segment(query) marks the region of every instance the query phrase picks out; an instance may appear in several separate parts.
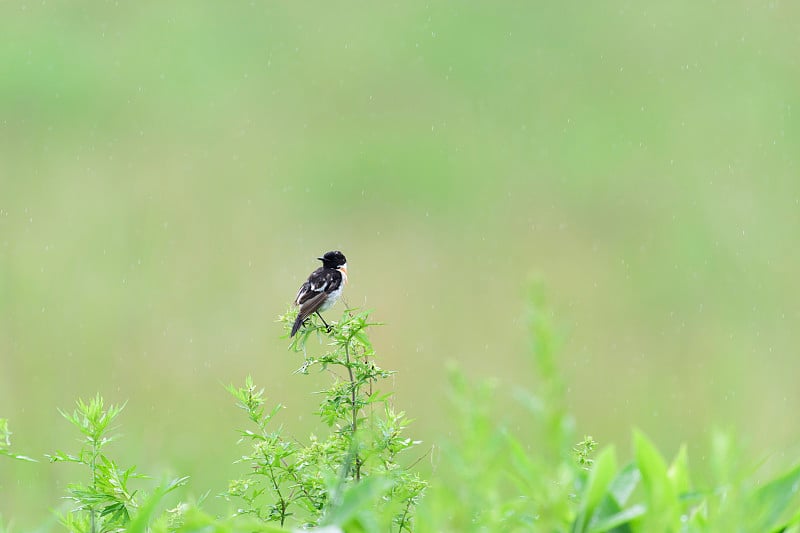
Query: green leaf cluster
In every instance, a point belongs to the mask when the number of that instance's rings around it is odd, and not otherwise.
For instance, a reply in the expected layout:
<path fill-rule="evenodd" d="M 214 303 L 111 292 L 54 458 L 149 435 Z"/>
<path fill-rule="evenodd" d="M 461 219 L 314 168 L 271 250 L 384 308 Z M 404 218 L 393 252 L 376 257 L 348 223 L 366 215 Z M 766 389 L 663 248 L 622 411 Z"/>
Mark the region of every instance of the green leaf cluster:
<path fill-rule="evenodd" d="M 287 437 L 281 427 L 272 421 L 282 407 L 279 403 L 266 412 L 264 390 L 256 388 L 249 376 L 244 387 L 227 387 L 256 428 L 241 431 L 241 439 L 250 443 L 249 452 L 239 461 L 249 464 L 247 476 L 231 482 L 227 495 L 242 502 L 238 514 L 253 516 L 262 521 L 303 526 L 333 525 L 370 531 L 387 528 L 403 531 L 412 531 L 414 510 L 427 484 L 399 460 L 399 455 L 419 443 L 404 435 L 409 422 L 404 412 L 395 411 L 390 401 L 391 395 L 380 392 L 379 383 L 393 373 L 378 366 L 374 349 L 367 335 L 367 329 L 374 324 L 369 321 L 369 312 L 346 310 L 340 321 L 327 328 L 310 320 L 290 343 L 290 350 L 304 355 L 298 373 L 307 374 L 313 370 L 326 371 L 332 376 L 331 386 L 320 393 L 321 399 L 316 414 L 330 430 L 323 436 L 311 435 L 304 444 Z M 322 353 L 309 354 L 308 341 L 316 336 L 322 340 Z M 291 310 L 279 319 L 289 328 L 296 316 Z"/>
<path fill-rule="evenodd" d="M 111 405 L 106 407 L 103 398 L 99 394 L 87 401 L 80 399 L 76 402 L 76 407 L 72 412 L 60 411 L 63 417 L 79 430 L 83 437 L 82 446 L 76 454 L 59 451 L 46 456 L 54 463 L 59 462 L 73 463 L 86 467 L 89 472 L 89 482 L 69 484 L 68 489 L 68 499 L 73 502 L 73 509 L 61 516 L 61 522 L 70 531 L 77 533 L 91 533 L 121 531 L 130 525 L 133 517 L 140 510 L 137 490 L 128 486 L 131 480 L 146 477 L 137 473 L 135 465 L 124 470 L 105 453 L 105 449 L 116 437 L 112 433 L 114 421 L 124 409 L 124 405 Z M 187 478 L 180 478 L 172 481 L 155 492 L 159 497 L 185 483 Z"/>

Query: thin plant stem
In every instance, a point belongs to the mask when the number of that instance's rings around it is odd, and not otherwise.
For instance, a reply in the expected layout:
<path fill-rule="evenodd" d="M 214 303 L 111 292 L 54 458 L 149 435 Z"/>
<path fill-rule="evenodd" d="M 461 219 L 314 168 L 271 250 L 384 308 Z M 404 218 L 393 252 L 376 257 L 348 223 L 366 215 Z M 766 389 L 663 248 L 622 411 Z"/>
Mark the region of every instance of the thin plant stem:
<path fill-rule="evenodd" d="M 90 467 L 92 475 L 92 487 L 93 491 L 97 492 L 97 483 L 96 462 L 99 452 L 96 437 L 92 435 L 91 439 L 92 443 L 92 456 L 90 464 Z M 89 510 L 90 512 L 90 523 L 91 533 L 97 533 L 95 511 L 94 506 L 90 506 Z"/>
<path fill-rule="evenodd" d="M 399 526 L 398 533 L 402 533 L 404 527 L 406 522 L 406 519 L 408 515 L 412 501 L 410 497 L 406 504 L 403 514 L 401 518 Z"/>
<path fill-rule="evenodd" d="M 278 483 L 277 483 L 272 465 L 268 461 L 268 466 L 270 474 L 270 479 L 272 482 L 275 491 L 278 497 L 279 502 L 281 510 L 280 521 L 282 527 L 285 521 L 287 504 L 281 493 Z"/>
<path fill-rule="evenodd" d="M 346 366 L 348 371 L 351 387 L 352 429 L 352 434 L 353 443 L 355 443 L 357 428 L 357 419 L 356 388 L 357 388 L 352 369 L 349 354 L 349 346 L 351 339 L 349 336 L 345 344 Z M 355 473 L 356 481 L 360 481 L 360 468 L 361 464 L 357 451 L 355 457 Z"/>

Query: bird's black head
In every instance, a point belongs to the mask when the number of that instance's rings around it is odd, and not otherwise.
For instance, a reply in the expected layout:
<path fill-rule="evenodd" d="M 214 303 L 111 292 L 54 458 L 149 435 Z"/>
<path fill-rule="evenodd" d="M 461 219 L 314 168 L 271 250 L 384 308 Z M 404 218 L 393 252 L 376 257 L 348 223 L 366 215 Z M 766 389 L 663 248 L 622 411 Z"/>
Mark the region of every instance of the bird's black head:
<path fill-rule="evenodd" d="M 321 257 L 317 258 L 323 263 L 323 267 L 328 268 L 336 268 L 346 264 L 347 261 L 344 255 L 339 251 L 331 251 L 326 253 Z"/>

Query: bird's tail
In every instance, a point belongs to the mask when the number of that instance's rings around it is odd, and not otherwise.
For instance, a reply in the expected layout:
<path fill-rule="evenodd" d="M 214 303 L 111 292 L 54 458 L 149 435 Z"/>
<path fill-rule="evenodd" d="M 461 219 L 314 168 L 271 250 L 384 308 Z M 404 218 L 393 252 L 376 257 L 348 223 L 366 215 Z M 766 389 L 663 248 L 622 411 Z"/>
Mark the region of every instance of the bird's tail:
<path fill-rule="evenodd" d="M 294 323 L 290 334 L 290 338 L 294 336 L 303 324 L 303 317 L 301 313 L 299 313 Z"/>

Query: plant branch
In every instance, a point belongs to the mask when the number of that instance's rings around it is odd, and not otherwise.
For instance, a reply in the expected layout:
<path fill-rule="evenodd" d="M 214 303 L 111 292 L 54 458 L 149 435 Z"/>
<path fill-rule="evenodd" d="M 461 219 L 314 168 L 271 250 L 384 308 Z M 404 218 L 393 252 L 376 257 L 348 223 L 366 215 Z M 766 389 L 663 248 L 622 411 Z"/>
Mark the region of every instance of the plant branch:
<path fill-rule="evenodd" d="M 355 443 L 357 428 L 357 416 L 358 410 L 356 401 L 357 391 L 356 392 L 357 387 L 351 365 L 349 353 L 349 347 L 352 337 L 353 336 L 349 336 L 344 347 L 345 348 L 346 364 L 349 376 L 351 388 L 352 429 L 351 435 L 354 443 Z M 357 451 L 355 457 L 355 477 L 358 482 L 360 479 L 360 471 L 361 463 Z"/>
<path fill-rule="evenodd" d="M 278 497 L 281 512 L 280 519 L 281 526 L 283 526 L 285 521 L 287 504 L 285 499 L 283 497 L 278 484 L 276 480 L 272 464 L 268 457 L 265 457 L 268 467 L 270 474 L 270 479 L 273 485 L 273 487 Z"/>

